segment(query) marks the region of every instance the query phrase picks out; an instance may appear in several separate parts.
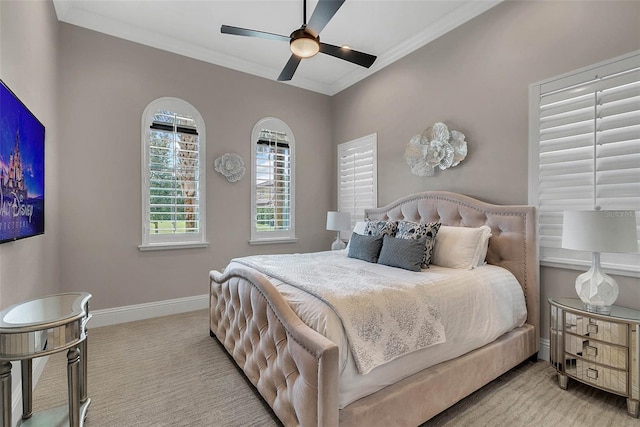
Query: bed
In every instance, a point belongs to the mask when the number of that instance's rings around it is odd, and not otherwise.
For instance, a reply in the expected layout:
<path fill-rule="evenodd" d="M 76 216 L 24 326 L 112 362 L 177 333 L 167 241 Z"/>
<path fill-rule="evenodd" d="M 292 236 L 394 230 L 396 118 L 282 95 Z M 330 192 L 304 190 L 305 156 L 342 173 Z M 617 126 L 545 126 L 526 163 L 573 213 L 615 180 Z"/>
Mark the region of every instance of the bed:
<path fill-rule="evenodd" d="M 380 380 L 385 385 L 372 388 L 362 396 L 350 392 L 345 385 L 353 380 L 345 378 L 345 347 L 308 326 L 291 306 L 300 312 L 300 308 L 286 299 L 291 297 L 277 280 L 238 262 L 233 262 L 222 272 L 210 271 L 210 332 L 222 345 L 284 425 L 322 426 L 387 425 L 416 426 L 437 414 L 527 359 L 537 359 L 539 335 L 539 291 L 534 208 L 530 206 L 503 206 L 490 204 L 456 193 L 432 191 L 404 197 L 382 208 L 370 209 L 364 213 L 369 220 L 412 221 L 418 223 L 438 222 L 448 226 L 477 228 L 486 225 L 492 229 L 486 256 L 486 271 L 507 270 L 522 291 L 525 320 L 490 342 L 423 369 L 395 378 L 387 376 Z M 413 355 L 421 353 L 415 352 L 398 358 L 401 363 Z M 324 254 L 336 257 L 340 254 Z"/>

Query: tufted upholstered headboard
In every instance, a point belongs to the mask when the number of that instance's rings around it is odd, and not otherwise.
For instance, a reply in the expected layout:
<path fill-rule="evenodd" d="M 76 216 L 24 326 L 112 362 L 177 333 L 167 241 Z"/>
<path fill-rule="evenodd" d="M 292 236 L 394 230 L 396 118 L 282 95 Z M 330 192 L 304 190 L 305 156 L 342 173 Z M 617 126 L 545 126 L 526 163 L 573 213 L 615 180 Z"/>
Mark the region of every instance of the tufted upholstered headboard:
<path fill-rule="evenodd" d="M 538 337 L 540 324 L 538 267 L 536 233 L 535 210 L 534 206 L 514 205 L 494 205 L 460 194 L 441 191 L 430 191 L 406 196 L 384 207 L 365 210 L 365 217 L 372 220 L 406 220 L 425 223 L 438 222 L 450 226 L 479 227 L 487 224 L 492 231 L 486 259 L 487 263 L 502 267 L 510 271 L 516 278 L 524 291 L 528 315 L 527 322 L 535 327 Z"/>

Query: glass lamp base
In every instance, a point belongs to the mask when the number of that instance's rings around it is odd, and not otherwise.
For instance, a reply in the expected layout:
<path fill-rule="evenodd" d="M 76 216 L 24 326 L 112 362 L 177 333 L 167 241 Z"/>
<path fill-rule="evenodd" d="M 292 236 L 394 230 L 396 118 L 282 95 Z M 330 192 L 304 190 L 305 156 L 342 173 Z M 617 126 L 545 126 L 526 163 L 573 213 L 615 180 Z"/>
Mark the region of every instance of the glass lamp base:
<path fill-rule="evenodd" d="M 341 250 L 346 248 L 346 244 L 339 238 L 339 233 L 338 236 L 331 246 L 331 250 Z"/>
<path fill-rule="evenodd" d="M 618 296 L 618 286 L 615 280 L 604 272 L 600 266 L 600 254 L 597 252 L 593 252 L 593 256 L 591 268 L 586 272 L 578 276 L 575 283 L 575 288 L 577 293 L 581 300 L 586 311 L 594 313 L 609 315 L 611 312 L 611 308 Z"/>
<path fill-rule="evenodd" d="M 606 306 L 587 304 L 589 303 L 583 303 L 583 305 L 584 309 L 588 312 L 605 315 L 610 315 L 611 313 L 611 306 Z"/>

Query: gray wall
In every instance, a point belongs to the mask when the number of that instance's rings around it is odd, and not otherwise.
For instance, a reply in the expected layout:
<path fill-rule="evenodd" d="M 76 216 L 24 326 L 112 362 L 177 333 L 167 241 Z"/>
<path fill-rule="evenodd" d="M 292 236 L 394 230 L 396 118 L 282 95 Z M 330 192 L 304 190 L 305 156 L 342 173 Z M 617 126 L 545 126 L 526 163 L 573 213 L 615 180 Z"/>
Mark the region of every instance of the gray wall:
<path fill-rule="evenodd" d="M 0 77 L 7 85 L 45 126 L 45 200 L 46 234 L 0 245 L 0 308 L 34 297 L 59 291 L 59 275 L 60 267 L 58 247 L 59 241 L 58 161 L 60 145 L 57 103 L 58 24 L 52 3 L 39 1 L 27 2 L 1 0 L 0 5 Z"/>
<path fill-rule="evenodd" d="M 334 141 L 340 143 L 374 132 L 378 132 L 378 202 L 384 205 L 403 195 L 426 190 L 446 190 L 464 193 L 494 203 L 528 204 L 528 87 L 532 83 L 640 49 L 640 2 L 505 2 L 332 98 Z M 464 133 L 468 142 L 469 155 L 460 165 L 428 178 L 413 176 L 403 159 L 404 148 L 411 137 L 439 120 Z M 542 335 L 547 337 L 548 311 L 547 298 L 551 296 L 575 296 L 574 283 L 577 271 L 543 267 L 541 271 Z M 620 301 L 627 306 L 640 309 L 640 279 L 617 276 L 620 286 Z"/>
<path fill-rule="evenodd" d="M 99 309 L 206 294 L 208 290 L 208 272 L 212 269 L 223 269 L 232 257 L 259 253 L 319 251 L 329 249 L 333 234 L 324 230 L 326 211 L 332 208 L 333 186 L 328 176 L 334 160 L 330 128 L 330 97 L 162 51 L 70 25 L 60 23 L 60 134 L 63 141 L 60 152 L 60 202 L 62 207 L 60 247 L 61 283 L 64 290 L 83 288 L 93 293 L 92 307 Z M 165 96 L 180 97 L 199 110 L 205 121 L 207 141 L 207 232 L 209 248 L 143 252 L 138 251 L 141 235 L 141 115 L 150 101 Z M 296 143 L 296 232 L 299 243 L 257 246 L 250 246 L 250 172 L 239 183 L 230 183 L 213 169 L 214 159 L 227 152 L 239 153 L 250 168 L 250 134 L 255 123 L 265 115 L 283 119 L 294 132 Z"/>

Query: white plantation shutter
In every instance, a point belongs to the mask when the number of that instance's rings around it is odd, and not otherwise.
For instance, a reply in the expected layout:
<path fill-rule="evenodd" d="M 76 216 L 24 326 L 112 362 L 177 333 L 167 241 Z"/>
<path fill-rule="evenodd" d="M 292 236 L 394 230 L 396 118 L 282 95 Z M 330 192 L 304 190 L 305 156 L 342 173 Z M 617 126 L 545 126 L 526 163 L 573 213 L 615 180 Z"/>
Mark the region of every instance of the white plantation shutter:
<path fill-rule="evenodd" d="M 536 166 L 532 165 L 530 176 L 530 201 L 539 207 L 539 235 L 541 262 L 590 264 L 591 254 L 561 249 L 563 210 L 589 210 L 599 206 L 602 210 L 617 209 L 633 210 L 640 215 L 640 56 L 637 52 L 572 74 L 532 85 L 531 90 L 532 115 L 531 138 L 531 153 Z M 640 254 L 602 254 L 602 264 L 622 274 L 640 272 Z M 640 226 L 637 231 L 640 241 Z"/>
<path fill-rule="evenodd" d="M 357 221 L 364 221 L 364 209 L 377 207 L 377 133 L 362 138 L 338 145 L 338 155 L 337 159 L 338 171 L 338 211 L 351 213 L 352 228 Z M 350 232 L 342 237 L 349 239 Z"/>
<path fill-rule="evenodd" d="M 251 244 L 282 243 L 295 241 L 295 193 L 294 189 L 295 163 L 294 159 L 295 139 L 291 130 L 282 120 L 271 117 L 258 120 L 252 132 L 252 215 Z"/>
<path fill-rule="evenodd" d="M 204 169 L 202 165 L 204 124 L 200 116 L 194 108 L 185 102 L 174 98 L 162 98 L 149 104 L 143 116 L 143 235 L 141 249 L 157 249 L 169 247 L 184 246 L 190 247 L 205 244 L 204 215 Z"/>
<path fill-rule="evenodd" d="M 160 112 L 155 117 L 170 118 L 173 123 L 169 125 L 164 122 L 155 122 L 150 126 L 149 193 L 150 200 L 149 207 L 149 220 L 152 227 L 151 233 L 163 232 L 172 234 L 189 233 L 197 233 L 199 229 L 198 182 L 198 166 L 199 140 L 193 119 L 189 117 L 183 117 L 174 113 Z M 158 224 L 163 222 L 167 224 L 159 229 Z"/>
<path fill-rule="evenodd" d="M 256 199 L 257 203 L 256 222 L 257 228 L 262 231 L 287 231 L 291 229 L 291 148 L 286 133 L 262 129 L 256 145 Z"/>

